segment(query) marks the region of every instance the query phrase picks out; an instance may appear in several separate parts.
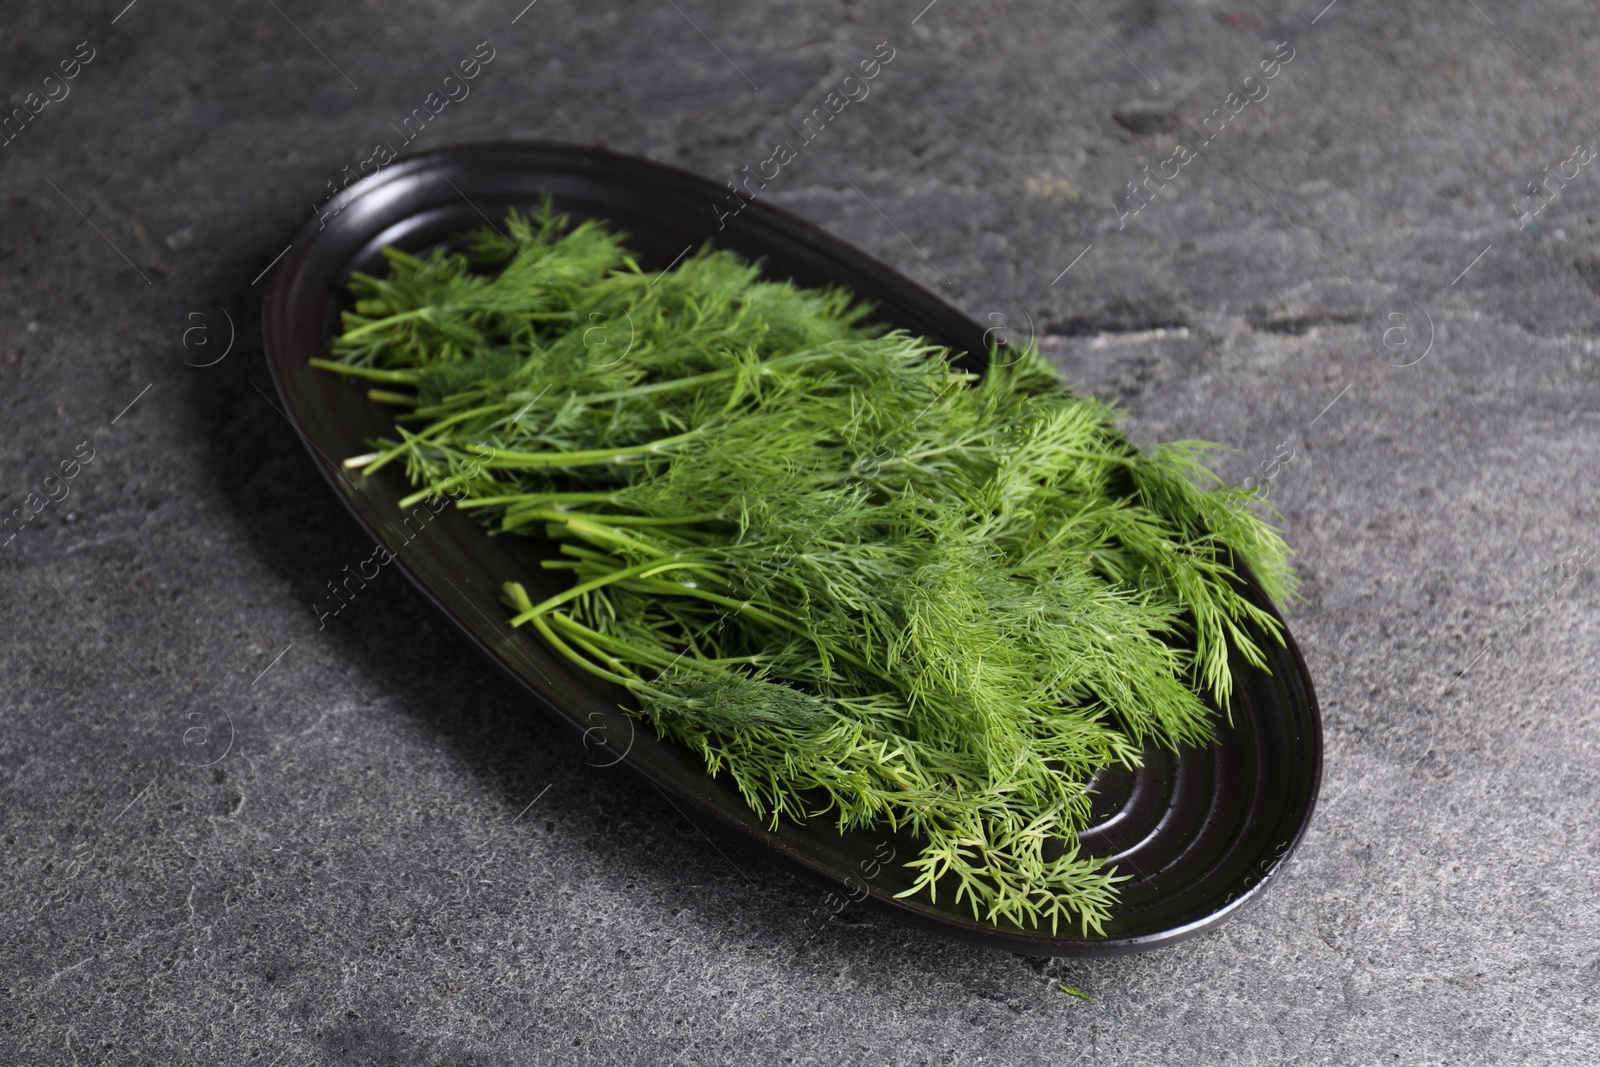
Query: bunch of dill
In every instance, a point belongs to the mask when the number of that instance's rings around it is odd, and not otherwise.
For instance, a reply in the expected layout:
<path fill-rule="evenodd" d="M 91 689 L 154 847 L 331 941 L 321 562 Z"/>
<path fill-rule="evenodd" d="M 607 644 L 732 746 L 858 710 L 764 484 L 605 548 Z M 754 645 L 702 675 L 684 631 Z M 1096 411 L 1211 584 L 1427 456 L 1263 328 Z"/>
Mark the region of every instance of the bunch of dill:
<path fill-rule="evenodd" d="M 396 438 L 346 465 L 369 472 L 400 460 L 422 496 L 448 491 L 496 530 L 554 538 L 572 586 L 536 604 L 515 580 L 504 587 L 512 617 L 585 669 L 628 688 L 655 729 L 702 754 L 708 773 L 728 775 L 755 811 L 774 821 L 831 815 L 842 829 L 879 825 L 911 831 L 923 846 L 909 864 L 913 895 L 951 893 L 984 920 L 1100 931 L 1115 901 L 1117 874 L 1078 849 L 1093 774 L 1112 764 L 1135 765 L 1143 744 L 1204 744 L 1230 693 L 1229 648 L 1264 666 L 1259 640 L 1282 640 L 1277 622 L 1238 592 L 1241 561 L 1274 598 L 1293 588 L 1284 542 L 1255 511 L 1256 493 L 1222 485 L 1203 465 L 1206 445 L 1188 441 L 1135 451 L 1106 404 L 1068 392 L 1034 349 L 979 376 L 953 367 L 949 351 L 902 332 L 873 327 L 849 294 L 770 281 L 733 254 L 705 249 L 664 274 L 641 271 L 619 237 L 592 220 L 573 227 L 546 206 L 420 259 L 388 249 L 389 277 L 354 276 L 355 305 L 322 368 L 373 381 L 372 398 L 403 407 Z"/>

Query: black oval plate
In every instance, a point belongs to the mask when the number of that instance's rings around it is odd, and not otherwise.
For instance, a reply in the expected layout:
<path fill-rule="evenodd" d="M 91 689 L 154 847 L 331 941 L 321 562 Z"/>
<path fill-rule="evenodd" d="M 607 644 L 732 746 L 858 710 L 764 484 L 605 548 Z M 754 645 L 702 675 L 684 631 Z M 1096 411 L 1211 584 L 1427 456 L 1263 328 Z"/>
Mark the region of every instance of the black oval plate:
<path fill-rule="evenodd" d="M 706 241 L 764 262 L 767 273 L 809 286 L 840 285 L 877 304 L 877 318 L 942 343 L 981 367 L 987 347 L 982 327 L 894 270 L 794 216 L 757 201 L 726 217 L 735 202 L 725 186 L 658 164 L 591 148 L 537 143 L 494 143 L 453 147 L 399 161 L 350 186 L 301 229 L 271 277 L 263 315 L 267 361 L 286 410 L 330 485 L 369 533 L 396 554 L 395 563 L 440 611 L 546 710 L 582 732 L 594 764 L 626 763 L 680 806 L 746 843 L 762 845 L 844 889 L 842 899 L 866 899 L 897 917 L 974 943 L 1040 956 L 1110 956 L 1175 943 L 1219 924 L 1260 893 L 1305 832 L 1319 788 L 1322 739 L 1318 707 L 1304 662 L 1294 643 L 1268 649 L 1269 673 L 1235 659 L 1233 724 L 1206 750 L 1147 751 L 1142 770 L 1102 774 L 1093 823 L 1081 836 L 1087 852 L 1110 858 L 1130 879 L 1102 938 L 980 922 L 949 900 L 895 899 L 911 883 L 897 863 L 881 863 L 892 848 L 907 859 L 911 844 L 870 831 L 840 835 L 826 819 L 768 830 L 726 781 L 709 778 L 694 754 L 641 729 L 617 706 L 626 694 L 570 665 L 527 630 L 512 630 L 497 592 L 508 577 L 523 580 L 536 601 L 568 580 L 537 565 L 549 548 L 532 539 L 489 537 L 471 516 L 449 509 L 402 514 L 396 502 L 411 490 L 397 464 L 370 478 L 348 476 L 335 465 L 392 430 L 392 410 L 366 400 L 364 387 L 307 366 L 308 358 L 327 355 L 351 270 L 381 271 L 380 248 L 391 244 L 416 253 L 548 196 L 575 220 L 598 216 L 622 231 L 645 269 L 663 269 Z"/>

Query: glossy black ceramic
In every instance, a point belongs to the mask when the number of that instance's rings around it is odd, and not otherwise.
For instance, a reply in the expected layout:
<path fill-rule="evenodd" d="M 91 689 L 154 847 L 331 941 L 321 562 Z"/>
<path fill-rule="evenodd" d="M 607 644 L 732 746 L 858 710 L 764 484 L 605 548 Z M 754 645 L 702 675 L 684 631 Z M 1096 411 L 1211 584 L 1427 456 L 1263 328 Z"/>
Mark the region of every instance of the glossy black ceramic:
<path fill-rule="evenodd" d="M 694 821 L 768 850 L 837 885 L 836 899 L 862 899 L 901 919 L 973 942 L 1040 956 L 1095 956 L 1149 949 L 1184 939 L 1221 923 L 1262 892 L 1308 826 L 1320 782 L 1322 737 L 1313 688 L 1295 642 L 1268 649 L 1269 671 L 1236 660 L 1233 720 L 1214 747 L 1172 754 L 1151 750 L 1139 772 L 1102 775 L 1093 824 L 1081 837 L 1088 852 L 1109 857 L 1132 879 L 1121 886 L 1121 903 L 1102 938 L 984 923 L 948 900 L 894 899 L 910 882 L 898 865 L 877 862 L 892 849 L 907 859 L 914 844 L 872 832 L 839 835 L 825 820 L 767 830 L 726 781 L 708 778 L 695 755 L 655 736 L 618 709 L 626 695 L 569 664 L 528 629 L 512 630 L 497 592 L 508 577 L 524 581 L 535 602 L 571 579 L 536 565 L 550 549 L 536 540 L 490 536 L 465 512 L 402 513 L 396 502 L 410 490 L 397 464 L 370 478 L 345 475 L 335 462 L 368 450 L 368 440 L 389 433 L 393 410 L 368 401 L 364 387 L 307 366 L 334 334 L 351 269 L 380 270 L 378 250 L 391 244 L 416 253 L 549 195 L 572 218 L 600 217 L 627 234 L 642 267 L 659 270 L 706 241 L 764 262 L 766 272 L 806 285 L 841 284 L 876 304 L 878 318 L 943 343 L 981 367 L 986 346 L 982 327 L 902 275 L 794 216 L 754 200 L 737 213 L 727 186 L 668 167 L 591 148 L 535 143 L 497 143 L 453 147 L 392 163 L 345 190 L 304 227 L 271 273 L 264 314 L 265 353 L 284 406 L 329 484 L 367 531 L 397 554 L 395 563 L 439 611 L 528 692 L 532 704 L 581 731 L 592 763 L 625 765 L 650 781 Z"/>

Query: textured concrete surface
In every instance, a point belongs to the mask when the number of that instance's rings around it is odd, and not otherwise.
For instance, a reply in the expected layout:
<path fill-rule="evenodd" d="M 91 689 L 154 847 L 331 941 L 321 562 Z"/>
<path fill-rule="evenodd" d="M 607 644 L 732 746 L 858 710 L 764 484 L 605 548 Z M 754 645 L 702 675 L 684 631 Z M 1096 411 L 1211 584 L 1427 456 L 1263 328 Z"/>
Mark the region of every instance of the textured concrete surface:
<path fill-rule="evenodd" d="M 0 549 L 0 1063 L 103 1064 L 1563 1064 L 1600 1063 L 1600 770 L 1595 692 L 1600 683 L 1600 354 L 1600 162 L 1593 163 L 1600 44 L 1584 3 L 1181 0 L 744 5 L 726 0 L 585 4 L 570 1 L 114 3 L 14 2 L 0 14 L 0 93 L 33 114 L 0 152 L 0 512 L 62 494 Z M 1123 400 L 1137 438 L 1203 437 L 1229 444 L 1228 476 L 1269 476 L 1307 582 L 1292 616 L 1325 703 L 1328 772 L 1318 818 L 1296 858 L 1255 909 L 1210 935 L 1158 954 L 1101 962 L 1048 961 L 972 951 L 850 912 L 828 922 L 818 889 L 710 841 L 626 772 L 591 769 L 396 578 L 376 583 L 321 633 L 309 606 L 324 582 L 369 552 L 262 391 L 258 279 L 345 167 L 357 168 L 481 41 L 494 51 L 468 95 L 432 118 L 411 148 L 507 136 L 600 143 L 725 178 L 758 161 L 883 41 L 895 58 L 771 186 L 768 196 L 893 263 L 979 317 L 1028 331 L 1086 388 Z M 1139 209 L 1125 194 L 1145 168 L 1169 177 Z M 1269 80 L 1243 81 L 1261 61 L 1292 52 Z M 88 42 L 70 83 L 43 81 Z"/>

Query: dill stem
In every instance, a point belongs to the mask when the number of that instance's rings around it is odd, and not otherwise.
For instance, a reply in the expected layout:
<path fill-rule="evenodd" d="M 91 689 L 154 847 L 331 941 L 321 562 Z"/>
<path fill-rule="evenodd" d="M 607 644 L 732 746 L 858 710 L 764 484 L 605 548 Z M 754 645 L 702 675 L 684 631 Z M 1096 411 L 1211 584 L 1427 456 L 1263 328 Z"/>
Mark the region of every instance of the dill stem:
<path fill-rule="evenodd" d="M 585 403 L 592 403 L 654 395 L 686 390 L 735 378 L 739 375 L 741 367 L 730 367 L 695 375 L 649 383 L 611 391 L 588 394 L 582 398 Z M 754 365 L 761 375 L 770 375 L 773 371 L 838 357 L 837 353 L 827 348 L 817 348 L 761 361 Z"/>
<path fill-rule="evenodd" d="M 786 630 L 811 642 L 824 656 L 837 658 L 892 684 L 898 683 L 894 677 L 877 669 L 865 660 L 851 652 L 833 645 L 801 624 L 774 613 L 776 607 L 770 604 L 760 608 L 752 600 L 740 600 L 697 587 L 652 579 L 629 579 L 619 585 L 641 591 L 688 596 L 733 609 L 735 612 Z"/>
<path fill-rule="evenodd" d="M 580 655 L 555 633 L 543 618 L 537 616 L 529 620 L 546 640 L 576 665 L 602 678 L 630 688 L 642 684 L 642 679 L 624 665 L 612 657 L 600 655 L 596 656 L 609 662 L 616 670 L 609 670 Z"/>
<path fill-rule="evenodd" d="M 558 637 L 544 618 L 536 615 L 529 620 L 545 639 L 576 665 L 604 679 L 643 693 L 654 693 L 659 691 L 643 682 L 637 674 L 620 661 L 593 648 L 588 649 L 597 658 L 609 663 L 614 670 L 609 670 L 577 654 L 565 641 Z M 521 583 L 509 581 L 503 584 L 502 591 L 520 612 L 531 607 L 531 601 Z M 551 616 L 552 620 L 558 621 L 564 618 L 559 612 Z"/>
<path fill-rule="evenodd" d="M 427 439 L 445 429 L 476 415 L 504 410 L 517 406 L 514 402 L 503 402 L 494 404 L 484 405 L 463 411 L 434 423 L 419 433 L 415 435 L 415 439 Z"/>
<path fill-rule="evenodd" d="M 558 524 L 592 543 L 609 544 L 648 554 L 660 558 L 668 555 L 664 550 L 637 540 L 605 525 L 584 519 L 573 519 L 563 518 Z"/>
<path fill-rule="evenodd" d="M 657 574 L 679 569 L 694 569 L 701 565 L 697 560 L 653 560 L 620 569 L 574 586 L 526 609 L 510 621 L 512 625 L 517 625 L 590 592 L 616 582 L 636 577 L 651 577 Z"/>
<path fill-rule="evenodd" d="M 480 443 L 471 446 L 481 450 L 479 456 L 484 466 L 516 470 L 590 466 L 665 453 L 671 447 L 704 436 L 705 426 L 687 432 L 658 439 L 646 444 L 613 448 L 564 452 L 523 452 L 498 448 Z"/>
<path fill-rule="evenodd" d="M 674 655 L 661 649 L 647 648 L 609 634 L 601 633 L 583 625 L 564 613 L 552 612 L 549 617 L 553 626 L 562 630 L 569 640 L 588 649 L 599 657 L 611 662 L 615 660 L 598 646 L 608 646 L 617 654 L 629 657 L 641 662 L 651 662 L 661 668 L 672 667 L 682 660 L 692 665 L 706 662 L 702 660 L 688 660 L 680 654 Z M 726 676 L 726 671 L 707 672 Z"/>
<path fill-rule="evenodd" d="M 574 557 L 582 561 L 614 569 L 624 565 L 613 557 L 569 542 L 560 544 L 559 550 L 562 554 Z"/>
<path fill-rule="evenodd" d="M 439 421 L 416 433 L 403 432 L 407 440 L 381 454 L 364 469 L 363 473 L 370 475 L 396 458 L 409 452 L 415 454 L 418 442 L 429 440 L 454 424 L 474 415 L 503 409 L 514 405 L 497 404 L 487 405 L 461 412 L 456 415 Z"/>
<path fill-rule="evenodd" d="M 604 392 L 589 394 L 581 398 L 587 404 L 676 392 L 683 389 L 690 389 L 728 379 L 736 373 L 735 369 L 730 368 L 682 378 L 671 379 Z"/>
<path fill-rule="evenodd" d="M 415 385 L 418 375 L 409 371 L 393 371 L 347 364 L 316 358 L 312 358 L 307 361 L 310 366 L 340 374 L 393 384 Z"/>
<path fill-rule="evenodd" d="M 493 395 L 494 390 L 486 388 L 455 393 L 440 403 L 418 408 L 410 415 L 417 417 L 431 417 L 457 410 L 462 403 Z M 505 398 L 509 402 L 519 402 L 512 393 Z"/>
<path fill-rule="evenodd" d="M 407 438 L 402 443 L 368 457 L 362 466 L 362 473 L 369 476 L 399 456 L 409 452 L 414 452 L 414 441 L 419 438 L 402 430 L 401 433 Z"/>
<path fill-rule="evenodd" d="M 364 336 L 385 326 L 395 323 L 420 318 L 427 319 L 437 308 L 431 304 L 405 312 L 401 312 L 381 319 L 369 322 L 346 331 L 339 339 L 339 343 L 348 343 L 356 338 Z"/>
<path fill-rule="evenodd" d="M 518 511 L 519 520 L 539 520 L 563 522 L 570 518 L 623 526 L 658 526 L 667 527 L 677 525 L 689 526 L 693 524 L 713 521 L 722 517 L 722 511 L 713 511 L 690 515 L 666 516 L 615 515 L 574 512 L 552 509 L 535 509 L 530 511 Z"/>
<path fill-rule="evenodd" d="M 521 493 L 490 497 L 466 498 L 456 504 L 458 508 L 467 509 L 535 501 L 561 503 L 616 503 L 616 494 L 600 492 L 566 492 L 562 493 L 532 494 Z"/>
<path fill-rule="evenodd" d="M 427 499 L 448 494 L 449 490 L 467 478 L 466 472 L 461 472 L 431 484 L 428 488 L 406 496 L 399 501 L 399 506 L 403 509 L 410 508 Z"/>

